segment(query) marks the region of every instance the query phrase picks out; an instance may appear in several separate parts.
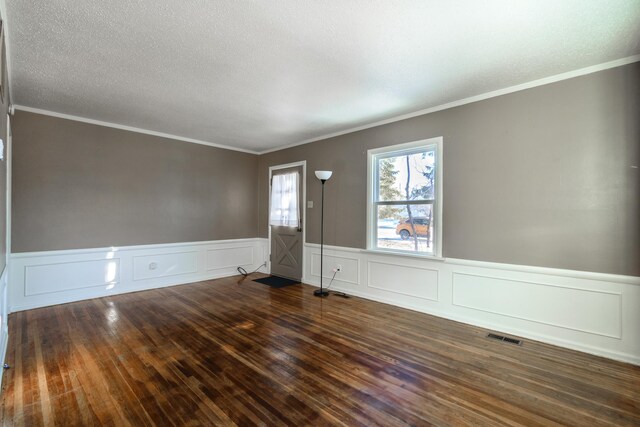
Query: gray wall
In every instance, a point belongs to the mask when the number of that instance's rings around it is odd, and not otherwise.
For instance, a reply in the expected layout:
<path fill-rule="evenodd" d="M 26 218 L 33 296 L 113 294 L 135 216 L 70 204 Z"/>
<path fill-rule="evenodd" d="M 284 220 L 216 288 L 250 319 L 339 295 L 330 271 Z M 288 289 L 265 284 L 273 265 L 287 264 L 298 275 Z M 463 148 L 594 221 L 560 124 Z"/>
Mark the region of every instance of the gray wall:
<path fill-rule="evenodd" d="M 444 136 L 444 213 L 443 250 L 446 257 L 633 275 L 640 275 L 640 108 L 640 63 L 629 65 L 531 89 L 264 155 L 259 159 L 260 199 L 260 236 L 267 237 L 268 211 L 268 166 L 307 159 L 307 179 L 308 199 L 319 203 L 320 185 L 313 175 L 314 170 L 329 169 L 335 172 L 325 188 L 325 244 L 362 248 L 366 246 L 366 154 L 368 149 L 439 136 Z M 307 209 L 307 241 L 319 244 L 319 208 Z"/>
<path fill-rule="evenodd" d="M 21 252 L 241 238 L 257 236 L 257 176 L 258 156 L 52 117 L 18 111 L 13 118 L 12 252 Z"/>
<path fill-rule="evenodd" d="M 366 246 L 366 153 L 368 149 L 438 136 L 444 136 L 444 255 L 448 257 L 640 276 L 640 93 L 640 64 L 637 63 L 260 156 L 246 154 L 18 111 L 13 120 L 13 252 L 20 252 L 268 236 L 268 166 L 303 160 L 308 160 L 308 200 L 320 201 L 320 183 L 312 176 L 315 169 L 331 169 L 335 173 L 326 186 L 325 244 L 361 248 Z M 319 208 L 307 210 L 307 241 L 319 243 Z M 3 196 L 6 163 L 0 163 L 0 200 Z M 0 230 L 5 220 L 4 209 L 0 207 Z M 0 120 L 0 136 L 5 129 L 3 116 Z M 4 239 L 0 239 L 0 249 L 4 251 Z"/>

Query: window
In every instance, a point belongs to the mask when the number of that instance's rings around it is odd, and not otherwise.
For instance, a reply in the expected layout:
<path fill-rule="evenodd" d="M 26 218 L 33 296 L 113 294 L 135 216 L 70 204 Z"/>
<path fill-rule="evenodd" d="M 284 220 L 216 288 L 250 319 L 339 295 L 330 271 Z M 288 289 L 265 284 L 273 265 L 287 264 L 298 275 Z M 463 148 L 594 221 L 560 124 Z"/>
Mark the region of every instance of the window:
<path fill-rule="evenodd" d="M 300 227 L 300 215 L 298 203 L 299 179 L 299 174 L 296 170 L 296 172 L 273 175 L 272 180 L 271 206 L 270 217 L 270 225 L 296 227 Z"/>
<path fill-rule="evenodd" d="M 442 180 L 442 137 L 387 147 L 369 151 L 368 198 L 368 249 L 428 256 L 441 256 L 442 212 L 441 196 Z"/>

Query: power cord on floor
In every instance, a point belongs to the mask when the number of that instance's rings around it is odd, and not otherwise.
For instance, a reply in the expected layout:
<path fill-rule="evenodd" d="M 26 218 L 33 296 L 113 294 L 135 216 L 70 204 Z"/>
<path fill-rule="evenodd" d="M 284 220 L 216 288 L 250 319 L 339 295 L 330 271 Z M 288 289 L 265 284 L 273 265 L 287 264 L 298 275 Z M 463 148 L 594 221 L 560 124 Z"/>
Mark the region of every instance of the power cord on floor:
<path fill-rule="evenodd" d="M 337 270 L 334 269 L 334 273 L 331 279 L 329 284 L 326 289 L 328 292 L 337 274 Z"/>
<path fill-rule="evenodd" d="M 251 272 L 248 273 L 243 267 L 240 266 L 236 268 L 238 272 L 245 277 L 258 271 L 260 268 L 265 267 L 266 267 L 266 262 L 265 262 L 257 268 Z"/>
<path fill-rule="evenodd" d="M 337 274 L 338 270 L 335 270 L 334 268 L 334 273 L 331 279 L 329 284 L 326 289 L 328 292 Z M 340 292 L 332 291 L 334 295 L 339 296 L 345 298 L 350 298 L 350 296 L 343 292 Z"/>

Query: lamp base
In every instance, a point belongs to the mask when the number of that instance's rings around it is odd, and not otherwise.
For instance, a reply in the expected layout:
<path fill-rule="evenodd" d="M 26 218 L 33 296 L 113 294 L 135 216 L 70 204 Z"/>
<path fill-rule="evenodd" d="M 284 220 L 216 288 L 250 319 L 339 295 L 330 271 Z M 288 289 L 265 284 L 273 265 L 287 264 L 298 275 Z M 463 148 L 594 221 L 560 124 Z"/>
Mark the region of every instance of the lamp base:
<path fill-rule="evenodd" d="M 317 297 L 325 297 L 329 296 L 329 292 L 325 290 L 321 290 L 319 289 L 314 291 L 313 295 Z"/>

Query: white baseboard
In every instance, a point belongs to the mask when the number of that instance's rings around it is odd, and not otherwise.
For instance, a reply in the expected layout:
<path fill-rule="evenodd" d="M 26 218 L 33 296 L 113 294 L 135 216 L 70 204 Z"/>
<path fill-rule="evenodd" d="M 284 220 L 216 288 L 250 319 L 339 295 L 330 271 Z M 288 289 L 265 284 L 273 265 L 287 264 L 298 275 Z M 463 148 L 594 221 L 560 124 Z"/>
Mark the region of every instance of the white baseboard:
<path fill-rule="evenodd" d="M 12 254 L 10 259 L 9 290 L 9 312 L 18 311 L 123 293 L 133 292 L 231 276 L 238 274 L 236 269 L 240 266 L 249 271 L 257 269 L 268 257 L 268 239 L 252 238 L 245 239 L 121 247 L 22 253 Z M 261 272 L 269 272 L 262 267 Z"/>
<path fill-rule="evenodd" d="M 9 266 L 6 265 L 0 277 L 0 345 L 0 390 L 1 390 L 4 374 L 4 369 L 3 367 L 5 363 L 8 346 L 8 325 L 7 321 L 8 317 L 8 305 L 7 298 L 8 292 L 7 290 L 8 286 Z"/>
<path fill-rule="evenodd" d="M 1 389 L 4 377 L 4 366 L 6 358 L 8 347 L 8 335 L 7 333 L 3 333 L 2 338 L 2 340 L 0 344 L 0 353 L 1 357 L 0 366 L 0 391 Z"/>
<path fill-rule="evenodd" d="M 640 365 L 640 277 L 617 275 L 453 259 L 431 260 L 325 245 L 323 284 L 327 287 L 337 263 L 341 265 L 331 288 L 352 295 L 398 306 L 501 332 L 507 333 L 622 361 Z M 320 278 L 319 265 L 320 247 L 315 244 L 306 244 L 306 283 L 318 286 Z"/>

